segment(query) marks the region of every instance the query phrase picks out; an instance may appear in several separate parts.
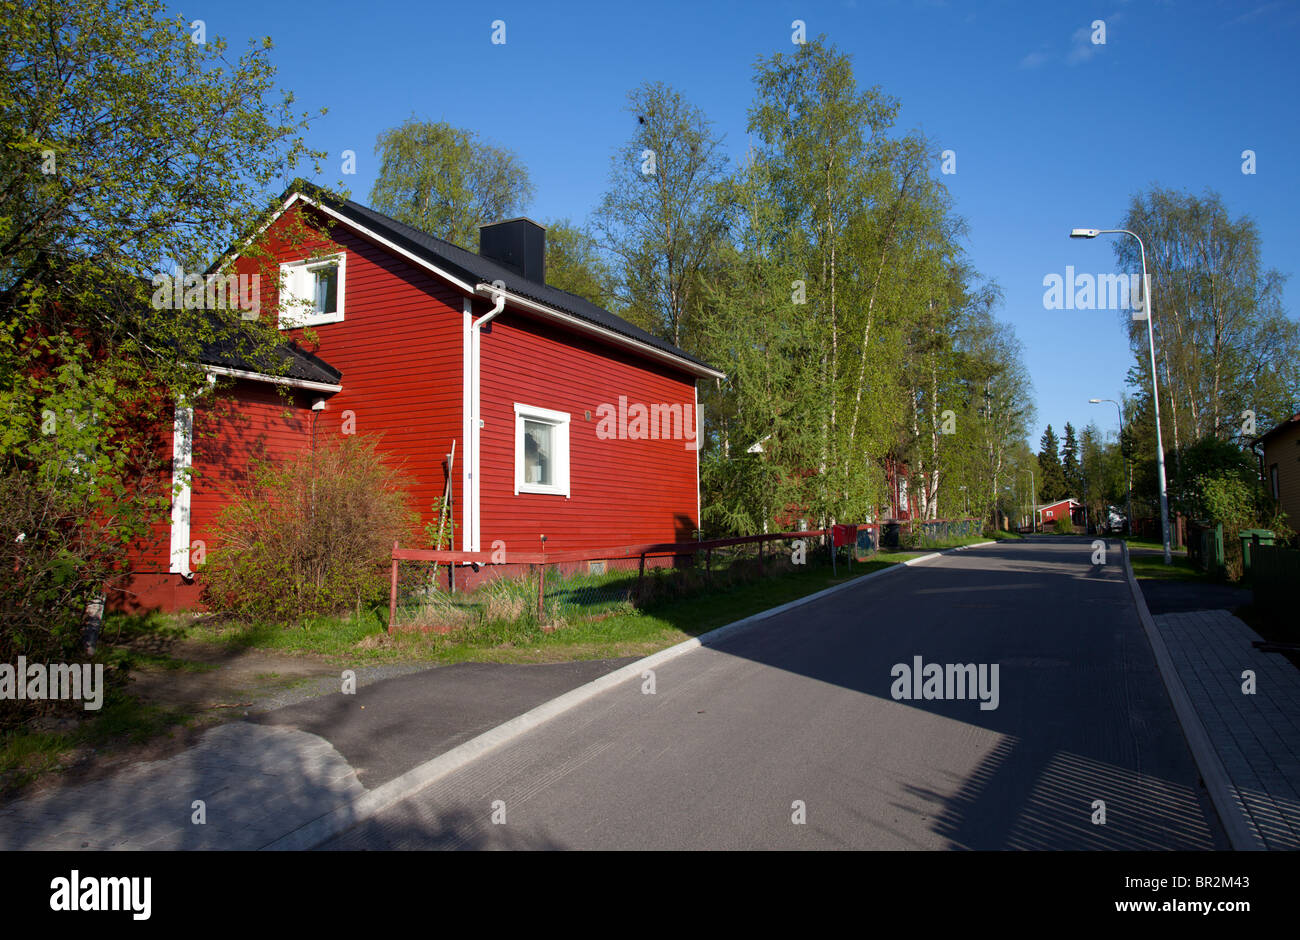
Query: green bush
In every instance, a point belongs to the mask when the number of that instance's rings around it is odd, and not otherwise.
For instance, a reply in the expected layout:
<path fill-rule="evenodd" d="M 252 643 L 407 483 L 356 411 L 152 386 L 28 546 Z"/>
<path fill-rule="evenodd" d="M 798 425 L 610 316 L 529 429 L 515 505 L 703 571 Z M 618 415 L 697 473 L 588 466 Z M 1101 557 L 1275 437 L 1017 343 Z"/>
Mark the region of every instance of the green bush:
<path fill-rule="evenodd" d="M 1073 534 L 1073 524 L 1067 517 L 1059 517 L 1055 520 L 1054 527 L 1055 534 L 1068 535 Z"/>
<path fill-rule="evenodd" d="M 1242 529 L 1263 528 L 1272 530 L 1282 543 L 1292 534 L 1274 502 L 1253 479 L 1248 481 L 1233 473 L 1218 473 L 1203 479 L 1200 496 L 1208 520 L 1223 525 L 1225 575 L 1232 581 L 1238 581 L 1244 573 L 1242 551 L 1239 534 Z"/>
<path fill-rule="evenodd" d="M 297 622 L 308 615 L 336 613 L 385 598 L 392 544 L 411 538 L 415 517 L 393 471 L 365 438 L 349 437 L 315 452 L 303 452 L 278 463 L 263 463 L 254 470 L 251 481 L 220 515 L 214 532 L 215 545 L 200 572 L 205 583 L 205 600 L 215 610 L 241 619 Z"/>

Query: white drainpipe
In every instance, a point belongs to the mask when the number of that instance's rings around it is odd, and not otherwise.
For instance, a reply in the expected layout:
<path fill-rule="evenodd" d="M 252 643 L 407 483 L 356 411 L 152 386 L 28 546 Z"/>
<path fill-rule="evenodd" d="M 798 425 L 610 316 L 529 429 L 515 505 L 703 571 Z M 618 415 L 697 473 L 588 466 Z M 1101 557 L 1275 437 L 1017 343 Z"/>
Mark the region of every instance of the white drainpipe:
<path fill-rule="evenodd" d="M 470 369 L 471 413 L 469 449 L 466 455 L 471 491 L 465 495 L 466 516 L 465 523 L 470 535 L 470 551 L 479 551 L 479 470 L 481 429 L 480 350 L 480 328 L 488 323 L 504 310 L 505 302 L 504 285 L 498 282 L 492 285 L 480 284 L 475 287 L 478 292 L 494 295 L 495 302 L 491 311 L 471 322 L 470 351 Z"/>

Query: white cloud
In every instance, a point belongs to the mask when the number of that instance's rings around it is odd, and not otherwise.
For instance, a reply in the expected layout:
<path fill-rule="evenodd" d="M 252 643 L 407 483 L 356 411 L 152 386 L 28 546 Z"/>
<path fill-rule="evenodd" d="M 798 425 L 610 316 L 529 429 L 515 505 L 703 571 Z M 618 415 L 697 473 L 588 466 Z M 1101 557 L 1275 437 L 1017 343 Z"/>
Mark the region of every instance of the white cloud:
<path fill-rule="evenodd" d="M 1084 27 L 1077 30 L 1072 34 L 1072 47 L 1066 58 L 1066 63 L 1072 66 L 1086 62 L 1095 56 L 1103 46 L 1092 43 L 1092 29 Z"/>

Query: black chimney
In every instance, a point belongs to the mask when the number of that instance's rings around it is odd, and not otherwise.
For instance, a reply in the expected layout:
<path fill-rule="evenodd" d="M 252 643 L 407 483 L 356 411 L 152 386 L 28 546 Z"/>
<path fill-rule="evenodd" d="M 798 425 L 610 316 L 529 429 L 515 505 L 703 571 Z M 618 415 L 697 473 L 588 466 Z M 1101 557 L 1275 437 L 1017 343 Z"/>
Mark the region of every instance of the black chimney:
<path fill-rule="evenodd" d="M 525 218 L 516 219 L 481 225 L 479 229 L 479 255 L 494 261 L 521 275 L 524 279 L 545 284 L 545 227 Z"/>

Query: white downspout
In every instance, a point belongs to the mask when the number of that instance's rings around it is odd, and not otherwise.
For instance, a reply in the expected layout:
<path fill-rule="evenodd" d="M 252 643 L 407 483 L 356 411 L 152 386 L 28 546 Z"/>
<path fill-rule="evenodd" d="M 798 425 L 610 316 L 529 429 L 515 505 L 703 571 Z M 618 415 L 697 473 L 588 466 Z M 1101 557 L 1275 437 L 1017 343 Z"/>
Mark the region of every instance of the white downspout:
<path fill-rule="evenodd" d="M 479 504 L 479 479 L 481 420 L 480 357 L 480 328 L 488 323 L 504 310 L 505 304 L 504 284 L 497 282 L 491 285 L 483 284 L 476 285 L 476 291 L 493 294 L 495 301 L 493 308 L 486 314 L 471 322 L 470 333 L 470 371 L 471 411 L 469 452 L 466 456 L 470 479 L 471 493 L 466 494 L 466 522 L 470 537 L 470 551 L 480 551 Z"/>

